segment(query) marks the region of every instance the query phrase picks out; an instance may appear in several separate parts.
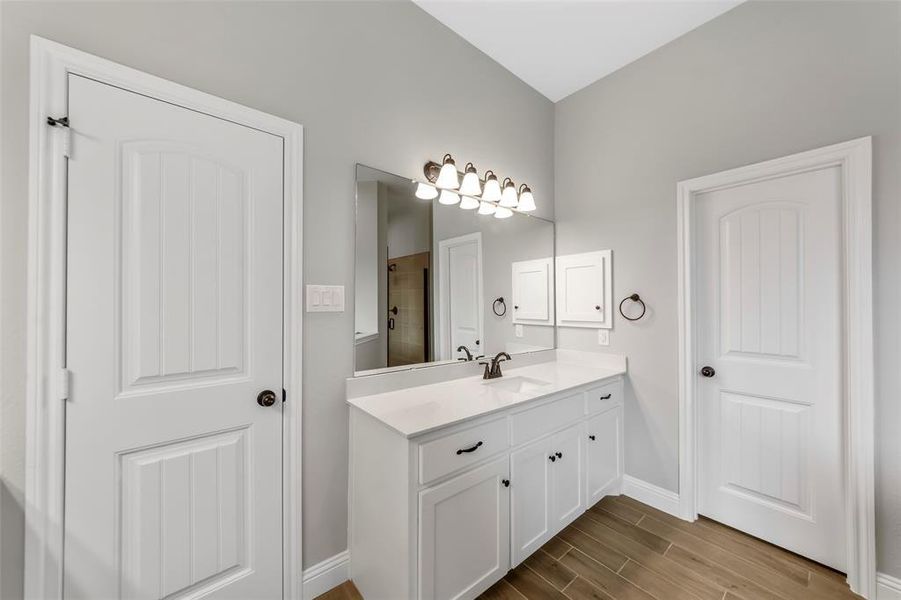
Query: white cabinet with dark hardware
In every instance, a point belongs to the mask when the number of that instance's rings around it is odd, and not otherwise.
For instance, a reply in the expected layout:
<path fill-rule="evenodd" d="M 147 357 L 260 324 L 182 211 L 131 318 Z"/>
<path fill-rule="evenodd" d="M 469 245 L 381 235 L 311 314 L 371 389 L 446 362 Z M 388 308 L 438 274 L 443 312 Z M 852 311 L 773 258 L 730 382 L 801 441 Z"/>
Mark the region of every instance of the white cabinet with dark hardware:
<path fill-rule="evenodd" d="M 437 427 L 418 435 L 404 435 L 365 411 L 351 405 L 350 508 L 349 540 L 351 577 L 365 598 L 474 599 L 605 495 L 619 493 L 622 476 L 622 376 L 616 376 L 561 391 L 445 427 Z"/>

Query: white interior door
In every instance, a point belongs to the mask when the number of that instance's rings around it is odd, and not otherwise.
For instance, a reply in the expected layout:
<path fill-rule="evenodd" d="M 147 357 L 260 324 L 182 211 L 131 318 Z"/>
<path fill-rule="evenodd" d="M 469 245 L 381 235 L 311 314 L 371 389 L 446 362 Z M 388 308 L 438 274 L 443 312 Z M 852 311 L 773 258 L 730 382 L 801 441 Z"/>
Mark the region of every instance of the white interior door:
<path fill-rule="evenodd" d="M 699 511 L 707 516 L 845 572 L 846 564 L 841 418 L 842 363 L 841 346 L 841 301 L 840 170 L 832 167 L 729 188 L 698 195 L 696 253 L 697 272 L 698 368 L 709 365 L 716 373 L 708 377 L 699 375 Z"/>
<path fill-rule="evenodd" d="M 69 115 L 74 135 L 69 169 L 68 214 L 67 353 L 71 384 L 66 416 L 65 539 L 65 597 L 70 598 L 278 598 L 282 590 L 282 263 L 282 138 L 78 76 L 69 76 Z M 264 389 L 275 391 L 277 402 L 268 408 L 257 404 L 257 395 Z"/>
<path fill-rule="evenodd" d="M 480 348 L 484 348 L 482 304 L 482 262 L 481 233 L 476 233 L 440 242 L 441 263 L 440 267 L 442 288 L 439 296 L 443 338 L 442 358 L 447 359 L 466 356 L 463 352 L 457 352 L 457 347 L 466 346 L 474 355 L 482 353 Z"/>

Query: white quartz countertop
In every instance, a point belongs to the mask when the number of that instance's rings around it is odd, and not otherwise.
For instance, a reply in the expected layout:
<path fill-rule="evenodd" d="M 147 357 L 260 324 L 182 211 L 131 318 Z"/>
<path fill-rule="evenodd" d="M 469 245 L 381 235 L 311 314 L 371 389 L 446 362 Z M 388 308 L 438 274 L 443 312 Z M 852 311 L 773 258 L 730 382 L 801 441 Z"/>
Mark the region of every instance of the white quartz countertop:
<path fill-rule="evenodd" d="M 548 396 L 563 391 L 622 375 L 626 372 L 625 363 L 588 364 L 583 361 L 564 361 L 560 359 L 516 368 L 509 362 L 502 362 L 503 378 L 484 381 L 480 375 L 347 399 L 348 403 L 370 415 L 408 438 Z M 518 382 L 524 382 L 523 390 L 513 390 Z"/>

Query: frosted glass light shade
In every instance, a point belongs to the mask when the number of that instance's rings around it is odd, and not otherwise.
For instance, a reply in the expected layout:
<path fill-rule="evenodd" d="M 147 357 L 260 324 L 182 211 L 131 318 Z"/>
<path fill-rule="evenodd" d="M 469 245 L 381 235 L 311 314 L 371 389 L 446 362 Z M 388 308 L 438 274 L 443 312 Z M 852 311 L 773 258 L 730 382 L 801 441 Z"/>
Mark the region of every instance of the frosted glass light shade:
<path fill-rule="evenodd" d="M 456 193 L 449 190 L 442 190 L 440 194 L 439 201 L 440 204 L 448 205 L 452 205 L 456 204 L 460 202 L 460 196 Z"/>
<path fill-rule="evenodd" d="M 483 215 L 489 215 L 494 214 L 497 209 L 496 205 L 490 202 L 485 202 L 481 202 L 479 207 L 478 214 Z"/>
<path fill-rule="evenodd" d="M 513 208 L 517 206 L 518 202 L 518 197 L 514 186 L 511 181 L 505 184 L 499 204 L 500 207 Z"/>
<path fill-rule="evenodd" d="M 492 202 L 496 202 L 500 200 L 502 195 L 500 185 L 496 177 L 493 173 L 489 172 L 486 175 L 486 180 L 481 197 L 482 200 Z"/>
<path fill-rule="evenodd" d="M 502 219 L 511 217 L 514 213 L 510 209 L 502 206 L 498 206 L 494 215 L 495 218 Z"/>
<path fill-rule="evenodd" d="M 469 196 L 461 196 L 460 208 L 466 210 L 470 210 L 478 208 L 480 203 L 478 200 Z"/>
<path fill-rule="evenodd" d="M 478 196 L 482 193 L 481 186 L 478 175 L 475 171 L 467 171 L 464 176 L 461 184 L 459 190 L 461 194 L 472 196 Z"/>
<path fill-rule="evenodd" d="M 457 189 L 460 185 L 459 176 L 454 163 L 451 159 L 444 163 L 439 172 L 438 178 L 435 183 L 437 187 L 447 189 Z"/>
<path fill-rule="evenodd" d="M 425 183 L 419 182 L 415 192 L 415 196 L 420 199 L 427 200 L 431 200 L 437 197 L 439 193 L 437 189 L 433 186 Z"/>
<path fill-rule="evenodd" d="M 519 197 L 518 210 L 522 212 L 528 212 L 536 210 L 536 207 L 533 196 L 529 188 L 525 187 Z"/>

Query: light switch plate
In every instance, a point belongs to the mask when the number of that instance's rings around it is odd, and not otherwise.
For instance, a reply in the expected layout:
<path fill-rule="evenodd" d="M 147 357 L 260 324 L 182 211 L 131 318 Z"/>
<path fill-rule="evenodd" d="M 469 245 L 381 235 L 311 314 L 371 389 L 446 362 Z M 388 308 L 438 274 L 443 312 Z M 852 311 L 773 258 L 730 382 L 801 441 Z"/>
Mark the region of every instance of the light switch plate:
<path fill-rule="evenodd" d="M 609 346 L 609 329 L 598 329 L 598 344 L 604 346 Z"/>
<path fill-rule="evenodd" d="M 306 308 L 307 312 L 344 312 L 345 308 L 344 297 L 344 286 L 312 285 L 306 285 Z"/>
<path fill-rule="evenodd" d="M 515 327 L 515 336 L 518 338 L 522 338 L 524 334 L 523 325 L 521 324 L 516 324 Z"/>

